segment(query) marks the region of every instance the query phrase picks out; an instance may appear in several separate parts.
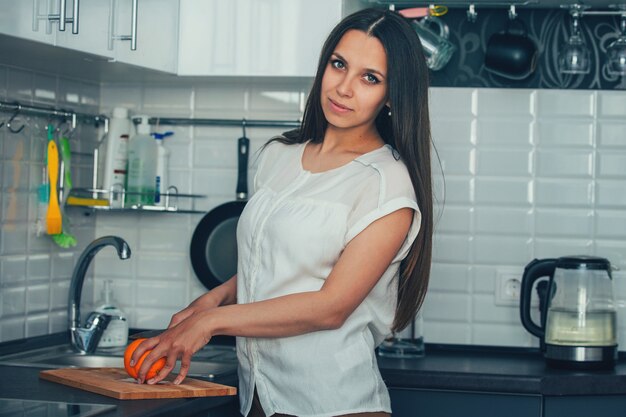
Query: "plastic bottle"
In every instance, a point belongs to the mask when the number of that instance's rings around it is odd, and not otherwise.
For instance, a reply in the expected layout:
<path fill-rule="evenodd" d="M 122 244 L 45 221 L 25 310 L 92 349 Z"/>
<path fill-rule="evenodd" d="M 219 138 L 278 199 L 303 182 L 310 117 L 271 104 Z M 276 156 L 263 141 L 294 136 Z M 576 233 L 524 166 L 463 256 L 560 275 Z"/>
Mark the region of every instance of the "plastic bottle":
<path fill-rule="evenodd" d="M 128 116 L 128 109 L 121 107 L 117 107 L 113 109 L 112 116 L 109 123 L 109 130 L 106 145 L 105 164 L 103 174 L 103 189 L 111 192 L 109 200 L 111 208 L 121 208 L 123 204 L 122 197 L 122 192 L 126 184 L 128 156 L 128 143 L 131 126 L 130 120 Z"/>
<path fill-rule="evenodd" d="M 99 349 L 100 348 L 126 346 L 128 339 L 128 332 L 129 328 L 127 319 L 125 315 L 114 300 L 111 285 L 111 280 L 106 280 L 102 292 L 102 298 L 97 304 L 96 312 L 110 315 L 112 317 L 107 327 L 104 331 L 98 344 Z"/>
<path fill-rule="evenodd" d="M 160 133 L 152 133 L 152 135 L 155 139 L 157 146 L 157 162 L 156 171 L 155 192 L 154 205 L 159 206 L 165 206 L 165 198 L 162 194 L 167 192 L 169 185 L 168 167 L 170 152 L 163 144 L 163 138 L 173 135 L 173 132 L 169 131 L 162 134 Z"/>
<path fill-rule="evenodd" d="M 132 137 L 129 142 L 128 153 L 128 169 L 126 203 L 127 206 L 133 206 L 150 205 L 154 204 L 155 184 L 157 157 L 157 146 L 155 141 L 150 134 L 150 127 L 148 122 L 149 116 L 136 116 L 142 121 L 137 126 L 137 134 Z"/>

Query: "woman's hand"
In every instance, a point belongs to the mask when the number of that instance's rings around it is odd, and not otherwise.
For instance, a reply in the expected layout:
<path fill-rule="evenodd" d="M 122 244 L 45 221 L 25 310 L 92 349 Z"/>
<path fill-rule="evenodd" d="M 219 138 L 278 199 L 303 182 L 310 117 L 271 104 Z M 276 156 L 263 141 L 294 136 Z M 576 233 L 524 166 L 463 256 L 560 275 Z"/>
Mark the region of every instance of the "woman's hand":
<path fill-rule="evenodd" d="M 215 298 L 211 292 L 207 292 L 195 300 L 184 309 L 173 315 L 168 326 L 168 329 L 174 327 L 189 317 L 198 312 L 212 308 L 219 307 L 219 302 Z"/>
<path fill-rule="evenodd" d="M 224 283 L 194 300 L 188 307 L 173 315 L 166 331 L 156 337 L 150 338 L 140 344 L 132 355 L 131 360 L 133 364 L 148 350 L 152 350 L 145 359 L 138 373 L 138 379 L 140 383 L 144 382 L 145 376 L 153 363 L 162 357 L 166 357 L 167 363 L 157 376 L 148 381 L 149 384 L 154 384 L 165 378 L 175 366 L 177 359 L 181 358 L 181 366 L 179 374 L 175 380 L 175 384 L 182 382 L 187 375 L 193 354 L 207 344 L 212 336 L 206 328 L 207 324 L 205 320 L 207 312 L 223 305 L 236 303 L 237 281 L 237 276 L 235 275 Z"/>
<path fill-rule="evenodd" d="M 194 314 L 204 310 L 215 308 L 224 305 L 232 304 L 236 302 L 237 282 L 237 276 L 235 275 L 228 280 L 217 287 L 199 297 L 191 303 L 188 307 L 173 315 L 169 324 L 168 329 L 173 327 Z"/>
<path fill-rule="evenodd" d="M 137 376 L 139 383 L 144 383 L 146 375 L 152 364 L 162 357 L 166 357 L 166 365 L 155 377 L 147 381 L 148 384 L 155 384 L 164 379 L 174 368 L 178 359 L 181 360 L 180 371 L 173 384 L 180 384 L 184 379 L 189 371 L 192 355 L 207 344 L 211 340 L 211 335 L 206 325 L 206 310 L 193 312 L 187 317 L 158 336 L 148 339 L 140 344 L 131 357 L 131 367 L 147 350 L 151 350 L 144 360 Z"/>

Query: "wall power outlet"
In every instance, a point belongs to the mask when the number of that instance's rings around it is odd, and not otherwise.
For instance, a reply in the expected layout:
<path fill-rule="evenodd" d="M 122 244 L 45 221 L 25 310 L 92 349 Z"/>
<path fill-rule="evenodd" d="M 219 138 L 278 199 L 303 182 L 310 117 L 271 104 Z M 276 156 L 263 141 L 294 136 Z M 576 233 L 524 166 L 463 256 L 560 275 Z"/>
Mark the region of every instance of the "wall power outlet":
<path fill-rule="evenodd" d="M 501 306 L 519 306 L 520 301 L 521 283 L 523 271 L 523 268 L 507 267 L 497 268 L 495 284 L 495 304 Z"/>

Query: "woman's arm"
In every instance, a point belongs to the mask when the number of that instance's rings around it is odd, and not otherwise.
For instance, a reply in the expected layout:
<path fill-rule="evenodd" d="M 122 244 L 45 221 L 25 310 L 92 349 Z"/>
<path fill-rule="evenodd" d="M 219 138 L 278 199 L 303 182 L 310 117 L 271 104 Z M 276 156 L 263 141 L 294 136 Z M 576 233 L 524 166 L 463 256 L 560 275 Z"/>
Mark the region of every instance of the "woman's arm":
<path fill-rule="evenodd" d="M 370 225 L 348 244 L 320 290 L 293 294 L 247 304 L 237 304 L 200 311 L 157 337 L 149 339 L 140 345 L 133 355 L 133 359 L 139 358 L 147 349 L 154 349 L 147 357 L 138 373 L 138 379 L 142 383 L 151 364 L 161 357 L 167 357 L 167 364 L 159 374 L 147 383 L 155 383 L 164 378 L 174 367 L 177 359 L 181 357 L 181 369 L 174 383 L 180 383 L 187 374 L 193 353 L 200 349 L 215 335 L 223 335 L 257 337 L 287 337 L 315 331 L 340 327 L 376 284 L 397 253 L 407 236 L 413 216 L 413 209 L 403 208 L 381 218 Z"/>
<path fill-rule="evenodd" d="M 168 327 L 168 329 L 178 325 L 179 323 L 193 315 L 205 310 L 236 303 L 237 285 L 237 275 L 235 275 L 220 285 L 209 291 L 196 299 L 184 309 L 173 315 Z"/>

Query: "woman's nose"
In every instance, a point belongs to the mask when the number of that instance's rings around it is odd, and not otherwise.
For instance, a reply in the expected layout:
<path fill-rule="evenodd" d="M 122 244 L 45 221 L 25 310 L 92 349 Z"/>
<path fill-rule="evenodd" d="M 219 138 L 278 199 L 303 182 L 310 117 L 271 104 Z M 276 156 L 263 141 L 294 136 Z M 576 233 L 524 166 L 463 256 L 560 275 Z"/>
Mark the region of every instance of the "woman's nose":
<path fill-rule="evenodd" d="M 337 86 L 337 93 L 342 96 L 351 97 L 352 95 L 353 90 L 352 85 L 352 77 L 345 75 L 341 80 Z"/>

